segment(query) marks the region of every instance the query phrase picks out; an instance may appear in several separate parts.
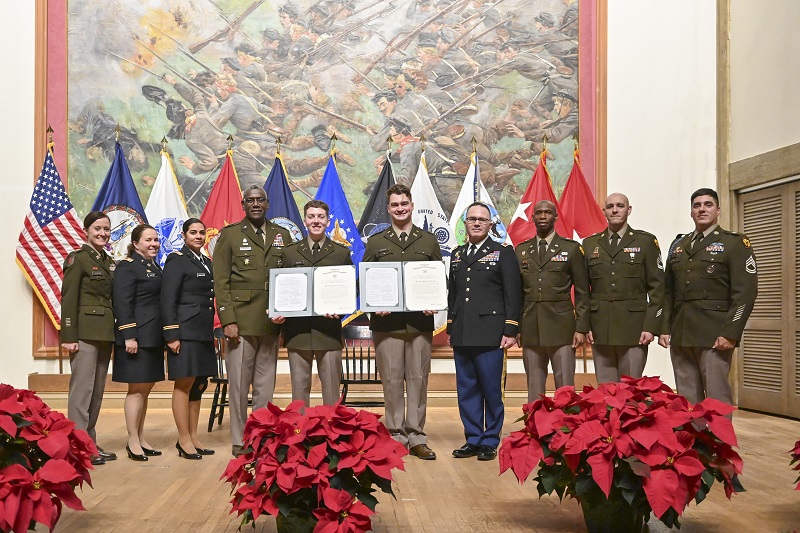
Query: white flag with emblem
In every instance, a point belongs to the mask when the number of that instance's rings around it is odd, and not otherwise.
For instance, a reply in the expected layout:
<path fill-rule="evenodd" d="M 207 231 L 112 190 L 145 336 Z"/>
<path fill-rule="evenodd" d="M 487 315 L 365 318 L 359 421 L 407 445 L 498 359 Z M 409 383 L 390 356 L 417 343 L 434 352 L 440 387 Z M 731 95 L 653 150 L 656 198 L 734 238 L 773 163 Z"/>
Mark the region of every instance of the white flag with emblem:
<path fill-rule="evenodd" d="M 161 166 L 145 209 L 145 214 L 150 224 L 155 228 L 159 235 L 160 247 L 157 259 L 162 268 L 168 254 L 181 249 L 185 243 L 181 234 L 183 222 L 189 218 L 182 191 L 178 183 L 169 157 L 166 152 L 161 151 Z"/>
<path fill-rule="evenodd" d="M 467 241 L 465 221 L 467 207 L 478 200 L 488 206 L 491 214 L 492 222 L 489 233 L 489 237 L 501 244 L 505 242 L 507 234 L 506 229 L 480 177 L 477 153 L 473 152 L 471 156 L 471 163 L 466 175 L 449 223 L 450 230 L 459 245 Z"/>
<path fill-rule="evenodd" d="M 445 271 L 449 273 L 450 255 L 457 245 L 456 239 L 450 227 L 444 211 L 436 195 L 427 170 L 425 154 L 423 150 L 418 171 L 411 187 L 411 191 L 414 207 L 412 218 L 413 224 L 433 234 L 437 239 L 445 265 Z M 447 314 L 445 311 L 440 311 L 434 316 L 436 333 L 445 330 Z"/>

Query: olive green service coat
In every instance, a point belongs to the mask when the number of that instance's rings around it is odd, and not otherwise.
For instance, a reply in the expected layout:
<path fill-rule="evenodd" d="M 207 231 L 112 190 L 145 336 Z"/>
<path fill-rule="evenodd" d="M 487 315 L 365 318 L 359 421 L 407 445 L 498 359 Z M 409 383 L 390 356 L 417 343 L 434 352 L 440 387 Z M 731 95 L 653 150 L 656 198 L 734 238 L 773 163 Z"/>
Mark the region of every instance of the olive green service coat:
<path fill-rule="evenodd" d="M 692 232 L 683 236 L 673 246 L 666 264 L 666 292 L 662 333 L 671 335 L 670 344 L 677 346 L 711 348 L 719 336 L 738 342 L 741 338 L 745 325 L 754 305 L 757 295 L 757 273 L 756 260 L 749 240 L 746 236 L 718 228 L 691 247 Z"/>
<path fill-rule="evenodd" d="M 283 325 L 284 347 L 295 350 L 340 350 L 342 346 L 342 331 L 341 320 L 322 316 L 311 317 L 288 317 Z M 308 239 L 305 238 L 283 249 L 280 261 L 283 268 L 300 267 L 353 265 L 349 249 L 327 238 L 319 251 L 313 254 L 308 244 Z"/>
<path fill-rule="evenodd" d="M 646 331 L 658 336 L 661 330 L 664 295 L 664 274 L 659 244 L 654 235 L 628 227 L 625 234 L 621 236 L 617 248 L 609 243 L 609 229 L 593 235 L 583 241 L 590 282 L 590 312 L 591 329 L 595 344 L 617 346 L 638 346 L 641 333 Z"/>
<path fill-rule="evenodd" d="M 74 343 L 80 340 L 105 341 L 113 342 L 115 335 L 115 325 L 112 301 L 112 275 L 115 265 L 111 257 L 104 253 L 98 254 L 89 244 L 84 244 L 81 248 L 69 254 L 64 262 L 64 274 L 62 288 L 62 298 L 61 343 Z"/>
<path fill-rule="evenodd" d="M 247 336 L 277 335 L 281 327 L 273 323 L 267 318 L 269 279 L 269 269 L 278 266 L 280 254 L 283 248 L 292 242 L 289 232 L 279 226 L 268 221 L 264 223 L 265 238 L 256 234 L 250 221 L 246 218 L 239 222 L 223 228 L 214 250 L 213 259 L 214 289 L 217 300 L 218 315 L 223 326 L 234 323 L 238 325 L 240 335 Z"/>
<path fill-rule="evenodd" d="M 539 260 L 535 237 L 518 245 L 515 251 L 520 269 L 524 293 L 523 312 L 520 327 L 522 346 L 563 346 L 572 344 L 575 331 L 585 333 L 589 331 L 589 301 L 587 268 L 582 247 L 575 241 L 563 238 L 556 233 L 543 259 Z M 575 302 L 573 306 L 571 294 L 573 287 Z"/>

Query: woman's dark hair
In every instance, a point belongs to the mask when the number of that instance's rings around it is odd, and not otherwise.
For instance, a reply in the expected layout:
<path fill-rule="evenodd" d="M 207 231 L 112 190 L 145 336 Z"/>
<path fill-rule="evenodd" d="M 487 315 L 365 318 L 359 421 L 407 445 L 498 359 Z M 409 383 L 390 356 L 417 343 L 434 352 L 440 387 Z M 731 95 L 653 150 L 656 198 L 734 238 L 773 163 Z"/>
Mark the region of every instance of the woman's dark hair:
<path fill-rule="evenodd" d="M 86 215 L 83 222 L 84 226 L 83 226 L 85 230 L 89 228 L 93 223 L 100 219 L 104 218 L 110 220 L 109 216 L 101 211 L 92 211 Z"/>
<path fill-rule="evenodd" d="M 182 227 L 182 230 L 184 234 L 187 232 L 191 225 L 198 223 L 202 224 L 205 229 L 205 225 L 200 219 L 192 217 L 192 218 L 187 219 L 184 223 Z"/>
<path fill-rule="evenodd" d="M 136 253 L 134 243 L 139 241 L 142 235 L 145 230 L 150 229 L 156 231 L 155 228 L 147 224 L 141 224 L 133 229 L 131 236 L 131 241 L 127 248 L 128 255 L 129 257 Z"/>

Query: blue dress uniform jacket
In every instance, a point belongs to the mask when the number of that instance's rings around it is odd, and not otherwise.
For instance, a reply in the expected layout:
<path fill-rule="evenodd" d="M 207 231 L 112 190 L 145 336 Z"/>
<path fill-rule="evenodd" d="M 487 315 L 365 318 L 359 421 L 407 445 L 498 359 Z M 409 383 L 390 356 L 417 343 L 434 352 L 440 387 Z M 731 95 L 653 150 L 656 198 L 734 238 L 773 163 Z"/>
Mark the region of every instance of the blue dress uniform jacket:
<path fill-rule="evenodd" d="M 742 235 L 718 228 L 691 247 L 692 232 L 675 241 L 670 252 L 666 267 L 666 293 L 664 309 L 663 333 L 671 335 L 670 342 L 674 346 L 711 348 L 719 336 L 738 342 L 741 338 L 745 325 L 754 305 L 757 295 L 756 261 L 749 239 Z"/>
<path fill-rule="evenodd" d="M 609 242 L 610 234 L 608 229 L 587 238 L 583 242 L 590 281 L 591 330 L 596 344 L 616 346 L 637 346 L 642 331 L 646 331 L 658 336 L 661 331 L 664 295 L 664 274 L 660 248 L 654 235 L 628 227 L 626 234 L 622 236 L 616 249 Z"/>
<path fill-rule="evenodd" d="M 394 262 L 417 261 L 442 261 L 441 249 L 435 236 L 429 232 L 412 225 L 404 245 L 392 226 L 368 239 L 362 262 Z M 385 316 L 379 316 L 373 313 L 370 320 L 370 328 L 374 331 L 392 333 L 407 333 L 430 332 L 434 331 L 434 317 L 426 315 L 421 312 L 393 312 Z"/>
<path fill-rule="evenodd" d="M 157 263 L 150 264 L 139 253 L 133 253 L 132 256 L 119 261 L 114 276 L 114 295 L 113 304 L 116 321 L 116 345 L 125 346 L 125 340 L 136 339 L 139 347 L 163 347 L 163 338 L 160 305 L 160 295 L 162 283 L 162 272 Z"/>
<path fill-rule="evenodd" d="M 512 247 L 502 245 L 488 238 L 479 250 L 467 259 L 468 244 L 457 247 L 452 254 L 449 274 L 447 332 L 451 337 L 451 346 L 486 346 L 499 347 L 502 336 L 515 337 L 519 331 L 519 320 L 522 304 L 522 287 L 518 264 Z"/>
<path fill-rule="evenodd" d="M 521 322 L 521 340 L 523 346 L 560 346 L 571 345 L 575 331 L 585 333 L 589 331 L 589 311 L 588 276 L 583 248 L 575 241 L 563 238 L 556 233 L 544 257 L 540 262 L 535 238 L 521 243 L 515 250 L 520 269 L 524 293 L 523 314 Z M 574 306 L 572 301 L 571 292 L 574 287 Z"/>
<path fill-rule="evenodd" d="M 163 328 L 166 341 L 180 340 L 213 341 L 214 317 L 214 286 L 212 264 L 207 258 L 198 259 L 188 247 L 184 246 L 181 250 L 170 254 L 165 263 L 161 293 L 161 310 L 164 324 Z"/>

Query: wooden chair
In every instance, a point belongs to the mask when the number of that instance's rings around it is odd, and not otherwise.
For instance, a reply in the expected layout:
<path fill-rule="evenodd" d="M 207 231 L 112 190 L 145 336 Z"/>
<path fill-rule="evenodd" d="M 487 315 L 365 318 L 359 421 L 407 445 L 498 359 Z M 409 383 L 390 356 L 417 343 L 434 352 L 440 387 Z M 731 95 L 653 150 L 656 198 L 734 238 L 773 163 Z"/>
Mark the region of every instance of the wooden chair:
<path fill-rule="evenodd" d="M 372 332 L 368 326 L 358 325 L 347 325 L 343 329 L 344 346 L 342 356 L 342 395 L 342 405 L 365 407 L 380 407 L 385 405 L 383 401 L 373 401 L 361 400 L 357 401 L 347 400 L 349 385 L 370 385 L 381 384 L 374 353 L 372 339 Z"/>
<path fill-rule="evenodd" d="M 215 343 L 217 362 L 217 375 L 210 378 L 210 382 L 215 385 L 214 394 L 208 424 L 208 432 L 212 431 L 214 420 L 217 419 L 217 424 L 221 426 L 225 408 L 229 406 L 227 398 L 228 378 L 225 370 L 224 357 L 224 343 L 221 329 L 215 332 Z"/>

